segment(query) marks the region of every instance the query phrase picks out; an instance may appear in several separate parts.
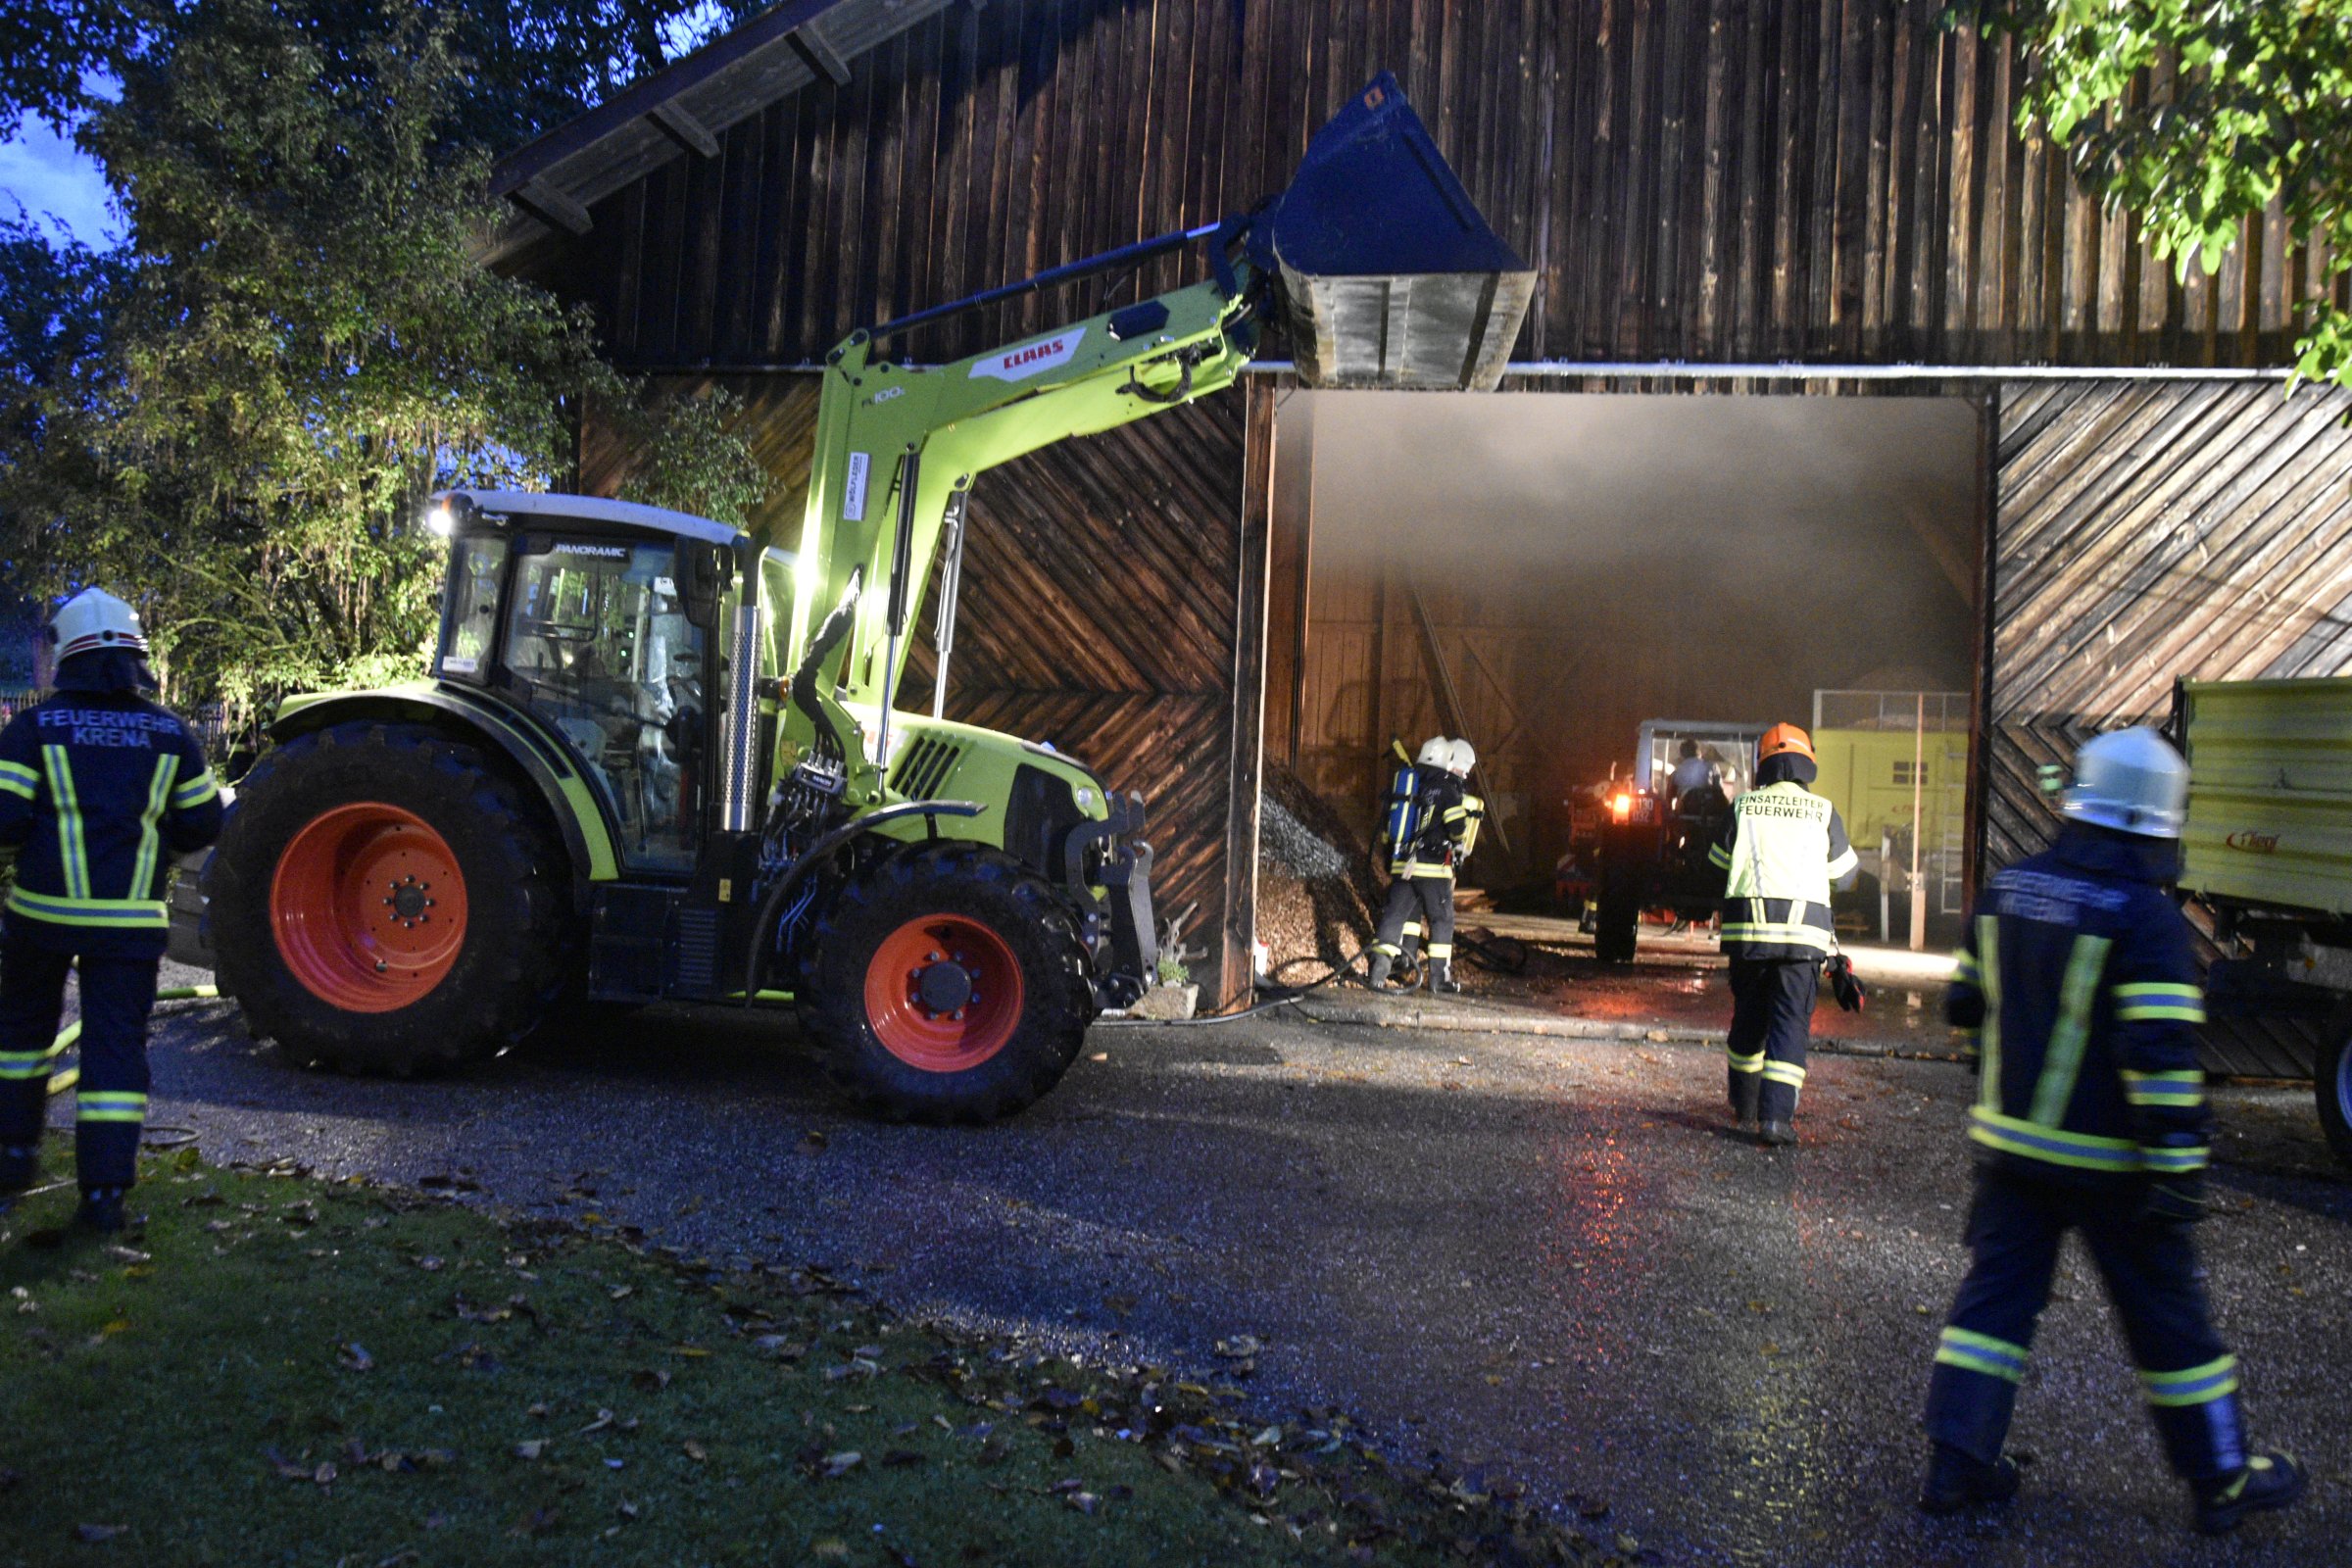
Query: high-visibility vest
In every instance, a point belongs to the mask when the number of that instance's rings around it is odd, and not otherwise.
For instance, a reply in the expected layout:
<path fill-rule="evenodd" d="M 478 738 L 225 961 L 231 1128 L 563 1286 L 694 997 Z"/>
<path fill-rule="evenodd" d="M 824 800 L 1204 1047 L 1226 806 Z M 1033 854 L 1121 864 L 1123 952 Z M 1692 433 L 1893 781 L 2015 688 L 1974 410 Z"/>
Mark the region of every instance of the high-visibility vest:
<path fill-rule="evenodd" d="M 1745 792 L 1734 803 L 1724 836 L 1710 852 L 1710 862 L 1727 871 L 1721 937 L 1725 953 L 1740 957 L 1799 957 L 1829 951 L 1835 927 L 1830 904 L 1832 883 L 1854 870 L 1858 862 L 1834 805 L 1791 779 Z"/>

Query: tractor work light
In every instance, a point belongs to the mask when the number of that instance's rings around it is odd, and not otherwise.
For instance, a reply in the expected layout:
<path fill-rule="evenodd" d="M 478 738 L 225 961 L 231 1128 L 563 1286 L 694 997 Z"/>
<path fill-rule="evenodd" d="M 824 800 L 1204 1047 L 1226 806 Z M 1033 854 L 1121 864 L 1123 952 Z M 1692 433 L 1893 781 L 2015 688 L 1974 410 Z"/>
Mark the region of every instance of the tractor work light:
<path fill-rule="evenodd" d="M 436 504 L 426 511 L 424 521 L 426 529 L 437 537 L 446 539 L 454 534 L 456 523 L 455 515 L 446 504 Z"/>

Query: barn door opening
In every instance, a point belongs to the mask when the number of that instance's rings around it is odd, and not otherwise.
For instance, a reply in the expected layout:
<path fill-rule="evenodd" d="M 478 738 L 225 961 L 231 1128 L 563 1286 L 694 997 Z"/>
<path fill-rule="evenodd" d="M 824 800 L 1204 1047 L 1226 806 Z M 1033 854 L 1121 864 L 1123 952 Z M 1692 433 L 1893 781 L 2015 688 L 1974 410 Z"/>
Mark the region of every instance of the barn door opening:
<path fill-rule="evenodd" d="M 1476 399 L 1374 392 L 1294 391 L 1281 400 L 1272 487 L 1264 759 L 1368 842 L 1374 833 L 1392 742 L 1464 733 L 1479 747 L 1494 823 L 1465 881 L 1509 908 L 1545 906 L 1575 876 L 1592 803 L 1622 782 L 1663 787 L 1689 737 L 1731 784 L 1745 782 L 1738 732 L 1788 720 L 1816 730 L 1821 781 L 1848 820 L 1867 874 L 1839 914 L 1853 936 L 1942 943 L 1962 916 L 1972 855 L 1968 801 L 1983 596 L 1982 411 L 1958 398 L 1522 394 Z"/>

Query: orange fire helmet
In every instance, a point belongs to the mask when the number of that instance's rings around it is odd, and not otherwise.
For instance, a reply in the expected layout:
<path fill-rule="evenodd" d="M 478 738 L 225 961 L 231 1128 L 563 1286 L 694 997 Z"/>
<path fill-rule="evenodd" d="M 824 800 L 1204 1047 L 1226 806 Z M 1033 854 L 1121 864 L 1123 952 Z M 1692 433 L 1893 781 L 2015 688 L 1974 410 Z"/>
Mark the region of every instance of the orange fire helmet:
<path fill-rule="evenodd" d="M 1768 730 L 1760 737 L 1757 754 L 1759 762 L 1782 754 L 1793 753 L 1811 760 L 1817 760 L 1809 736 L 1805 730 L 1792 724 L 1781 723 Z"/>

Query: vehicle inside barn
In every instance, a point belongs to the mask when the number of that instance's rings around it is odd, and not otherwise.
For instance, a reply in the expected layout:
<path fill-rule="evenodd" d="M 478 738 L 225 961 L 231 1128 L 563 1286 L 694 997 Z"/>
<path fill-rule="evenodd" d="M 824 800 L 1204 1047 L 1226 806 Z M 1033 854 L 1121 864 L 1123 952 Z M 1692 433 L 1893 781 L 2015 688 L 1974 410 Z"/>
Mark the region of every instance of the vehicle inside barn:
<path fill-rule="evenodd" d="M 1981 628 L 1980 407 L 1957 398 L 1708 397 L 1555 393 L 1531 377 L 1520 391 L 1485 401 L 1376 392 L 1286 393 L 1277 424 L 1267 753 L 1365 842 L 1375 833 L 1392 740 L 1463 733 L 1477 744 L 1491 825 L 1464 879 L 1511 909 L 1575 913 L 1595 849 L 1592 817 L 1630 790 L 1663 793 L 1675 757 L 1659 720 L 1747 730 L 1750 758 L 1709 741 L 1705 758 L 1734 794 L 1752 771 L 1752 736 L 1785 719 L 1815 730 L 1823 776 L 1864 857 L 1864 880 L 1844 912 L 1849 935 L 1908 941 L 1913 810 L 1930 824 L 1920 855 L 1933 941 L 1947 943 L 1960 911 L 1970 707 Z M 1640 755 L 1645 723 L 1660 731 L 1661 768 Z"/>

